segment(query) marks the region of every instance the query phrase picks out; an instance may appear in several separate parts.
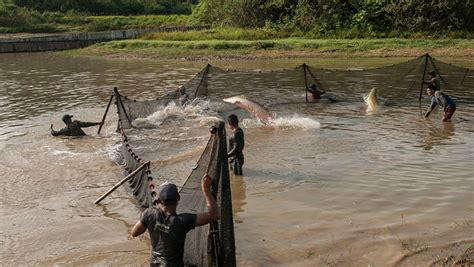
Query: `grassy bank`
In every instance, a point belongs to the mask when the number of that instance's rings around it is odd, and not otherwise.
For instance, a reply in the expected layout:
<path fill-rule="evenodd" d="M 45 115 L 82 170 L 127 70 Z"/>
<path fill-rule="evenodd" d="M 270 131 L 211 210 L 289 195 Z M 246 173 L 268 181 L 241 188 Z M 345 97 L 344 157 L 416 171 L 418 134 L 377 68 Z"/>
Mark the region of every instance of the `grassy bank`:
<path fill-rule="evenodd" d="M 128 40 L 97 44 L 84 49 L 68 52 L 73 55 L 102 56 L 111 57 L 164 58 L 170 59 L 181 58 L 195 60 L 226 58 L 239 58 L 243 59 L 260 58 L 266 58 L 340 56 L 405 56 L 409 57 L 418 56 L 428 52 L 435 56 L 464 57 L 474 57 L 474 40 L 470 39 L 402 39 L 398 38 L 386 39 L 309 39 L 301 37 L 295 37 L 275 39 L 257 39 L 261 37 L 257 33 L 254 37 L 244 36 L 249 33 L 232 35 L 215 38 L 206 35 L 205 30 L 186 33 L 163 33 L 150 35 L 138 40 Z"/>

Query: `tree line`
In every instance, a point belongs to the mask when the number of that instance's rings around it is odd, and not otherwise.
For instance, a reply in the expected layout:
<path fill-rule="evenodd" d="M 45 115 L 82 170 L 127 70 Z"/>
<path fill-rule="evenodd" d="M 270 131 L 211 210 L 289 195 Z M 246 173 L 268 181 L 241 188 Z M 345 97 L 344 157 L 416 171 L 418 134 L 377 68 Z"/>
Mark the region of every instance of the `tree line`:
<path fill-rule="evenodd" d="M 474 0 L 0 0 L 0 26 L 17 25 L 21 19 L 27 20 L 42 20 L 48 23 L 48 17 L 51 12 L 57 12 L 80 15 L 137 15 L 192 14 L 189 22 L 196 24 L 206 24 L 214 26 L 224 26 L 265 29 L 296 36 L 353 38 L 358 37 L 409 37 L 421 33 L 449 35 L 448 37 L 471 36 L 474 31 Z"/>
<path fill-rule="evenodd" d="M 94 15 L 140 15 L 153 14 L 157 15 L 168 14 L 191 14 L 193 5 L 197 4 L 198 0 L 11 0 L 16 6 L 31 8 L 42 12 L 46 11 L 55 12 L 63 12 L 74 11 Z"/>
<path fill-rule="evenodd" d="M 391 33 L 395 35 L 405 32 L 427 32 L 474 31 L 474 1 L 470 0 L 201 0 L 193 12 L 193 16 L 202 23 L 243 27 L 268 27 L 291 31 L 311 32 L 315 35 L 326 35 L 336 32 L 342 32 L 363 33 L 366 37 L 368 33 Z"/>

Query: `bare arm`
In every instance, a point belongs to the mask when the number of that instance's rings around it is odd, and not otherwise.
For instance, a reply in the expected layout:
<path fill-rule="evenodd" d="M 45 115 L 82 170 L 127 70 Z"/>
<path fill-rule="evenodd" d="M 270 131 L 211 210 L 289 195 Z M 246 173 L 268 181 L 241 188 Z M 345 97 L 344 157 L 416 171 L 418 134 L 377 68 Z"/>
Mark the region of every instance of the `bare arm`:
<path fill-rule="evenodd" d="M 99 125 L 103 124 L 100 122 L 83 122 L 79 121 L 80 128 L 81 127 L 89 127 Z"/>
<path fill-rule="evenodd" d="M 430 106 L 425 114 L 425 118 L 427 118 L 436 106 L 437 104 L 436 102 L 432 102 Z"/>
<path fill-rule="evenodd" d="M 55 131 L 53 128 L 53 126 L 51 123 L 50 130 L 50 131 L 53 136 L 68 135 L 69 133 L 69 129 L 65 128 L 60 129 L 59 131 Z"/>
<path fill-rule="evenodd" d="M 206 173 L 202 178 L 201 182 L 201 186 L 203 194 L 205 198 L 207 206 L 207 212 L 197 214 L 196 222 L 196 226 L 201 226 L 217 220 L 218 220 L 220 216 L 219 215 L 218 209 L 216 201 L 212 195 L 210 190 L 211 184 L 211 177 Z"/>
<path fill-rule="evenodd" d="M 134 237 L 136 237 L 142 234 L 146 231 L 146 228 L 139 220 L 134 226 L 132 229 L 131 234 Z"/>

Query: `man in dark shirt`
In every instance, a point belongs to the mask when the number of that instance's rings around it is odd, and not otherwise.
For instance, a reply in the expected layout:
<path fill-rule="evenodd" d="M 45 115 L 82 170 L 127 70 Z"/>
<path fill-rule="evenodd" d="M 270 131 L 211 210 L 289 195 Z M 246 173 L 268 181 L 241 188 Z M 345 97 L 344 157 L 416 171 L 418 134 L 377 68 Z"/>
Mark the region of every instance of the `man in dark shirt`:
<path fill-rule="evenodd" d="M 231 114 L 228 118 L 228 127 L 232 130 L 232 134 L 229 140 L 229 149 L 228 156 L 230 160 L 233 171 L 235 175 L 242 175 L 242 167 L 244 163 L 244 158 L 243 151 L 245 143 L 244 140 L 244 134 L 243 130 L 239 126 L 239 122 L 238 118 L 235 114 Z"/>
<path fill-rule="evenodd" d="M 424 81 L 424 84 L 431 85 L 433 85 L 436 92 L 441 90 L 441 86 L 440 81 L 436 74 L 436 72 L 437 71 L 433 70 L 429 72 L 430 76 L 431 77 L 429 81 Z"/>
<path fill-rule="evenodd" d="M 439 105 L 444 108 L 444 114 L 442 118 L 442 122 L 450 120 L 456 109 L 456 106 L 454 101 L 447 95 L 439 91 L 436 91 L 436 89 L 435 85 L 431 84 L 427 87 L 427 94 L 432 97 L 431 98 L 431 104 L 428 110 L 425 115 L 425 118 L 427 118 L 436 106 Z"/>
<path fill-rule="evenodd" d="M 151 253 L 151 259 L 150 266 L 165 266 L 170 267 L 183 266 L 183 257 L 186 234 L 197 226 L 201 226 L 217 220 L 219 216 L 217 204 L 211 193 L 211 177 L 206 173 L 201 180 L 201 189 L 205 198 L 208 212 L 195 214 L 187 213 L 177 214 L 176 211 L 180 197 L 176 185 L 169 183 L 161 184 L 158 190 L 158 199 L 154 202 L 154 206 L 149 208 L 144 211 L 140 219 L 134 226 L 131 232 L 132 237 L 136 237 L 143 234 L 147 229 L 150 235 L 152 248 Z"/>
<path fill-rule="evenodd" d="M 80 128 L 83 127 L 87 127 L 99 125 L 103 124 L 100 122 L 83 122 L 76 120 L 72 121 L 71 119 L 74 115 L 67 115 L 67 114 L 62 117 L 63 122 L 66 124 L 66 127 L 59 130 L 60 131 L 54 131 L 52 123 L 50 128 L 51 130 L 51 134 L 54 136 L 58 136 L 62 135 L 67 136 L 86 136 L 86 133 Z"/>
<path fill-rule="evenodd" d="M 327 93 L 326 92 L 325 90 L 321 91 L 317 89 L 315 84 L 311 84 L 307 89 L 312 95 L 312 100 L 321 99 L 323 94 Z"/>

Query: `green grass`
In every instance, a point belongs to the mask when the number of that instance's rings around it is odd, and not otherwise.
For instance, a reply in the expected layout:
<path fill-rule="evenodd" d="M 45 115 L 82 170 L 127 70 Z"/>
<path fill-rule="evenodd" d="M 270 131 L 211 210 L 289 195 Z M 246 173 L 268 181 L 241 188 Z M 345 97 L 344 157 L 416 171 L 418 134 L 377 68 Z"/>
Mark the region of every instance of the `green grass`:
<path fill-rule="evenodd" d="M 428 52 L 435 55 L 458 57 L 474 57 L 474 40 L 466 39 L 442 39 L 438 40 L 420 39 L 403 39 L 399 38 L 383 39 L 309 39 L 293 37 L 289 38 L 260 40 L 195 40 L 187 41 L 165 40 L 147 40 L 143 39 L 115 41 L 97 44 L 87 48 L 67 53 L 74 55 L 129 57 L 164 58 L 187 58 L 192 59 L 227 58 L 267 58 L 292 57 L 339 56 L 418 56 Z M 198 36 L 194 32 L 192 36 Z"/>
<path fill-rule="evenodd" d="M 421 49 L 431 49 L 447 47 L 452 48 L 474 48 L 474 40 L 464 39 L 431 40 L 411 39 L 400 39 L 396 38 L 390 39 L 315 39 L 293 38 L 285 38 L 283 39 L 255 40 L 200 40 L 186 41 L 164 40 L 125 40 L 106 43 L 96 45 L 96 47 L 128 49 L 153 48 L 169 48 L 190 50 L 197 49 L 223 50 L 254 49 L 303 49 L 307 48 L 314 49 L 335 49 L 343 51 L 363 51 L 379 49 L 404 49 L 408 48 Z"/>

